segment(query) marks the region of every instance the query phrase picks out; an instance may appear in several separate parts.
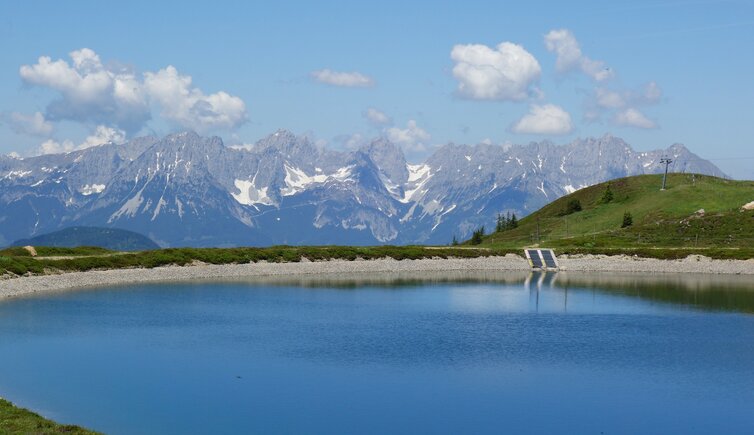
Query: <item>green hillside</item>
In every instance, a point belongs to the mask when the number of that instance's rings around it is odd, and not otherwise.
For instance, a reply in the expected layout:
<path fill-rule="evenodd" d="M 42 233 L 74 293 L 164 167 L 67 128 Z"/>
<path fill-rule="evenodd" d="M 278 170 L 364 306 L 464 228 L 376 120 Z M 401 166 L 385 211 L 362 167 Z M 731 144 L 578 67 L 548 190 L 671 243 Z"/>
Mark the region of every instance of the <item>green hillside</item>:
<path fill-rule="evenodd" d="M 114 228 L 86 227 L 79 226 L 66 228 L 58 231 L 37 236 L 32 238 L 17 240 L 10 246 L 39 246 L 64 248 L 73 248 L 83 246 L 98 247 L 116 251 L 131 251 L 159 249 L 158 245 L 146 236 L 131 231 Z"/>
<path fill-rule="evenodd" d="M 94 435 L 98 433 L 73 425 L 61 425 L 40 416 L 25 409 L 19 408 L 4 399 L 0 399 L 0 434 L 37 434 L 41 435 L 48 434 L 92 435 Z"/>
<path fill-rule="evenodd" d="M 590 250 L 656 248 L 691 249 L 751 249 L 754 245 L 754 210 L 743 210 L 742 206 L 754 201 L 754 181 L 735 181 L 694 174 L 668 174 L 667 190 L 661 191 L 662 175 L 644 175 L 619 179 L 582 189 L 557 200 L 519 221 L 517 228 L 490 234 L 483 239 L 482 245 L 504 247 L 540 246 L 558 248 L 562 251 Z M 626 212 L 631 215 L 632 225 L 622 228 Z M 605 198 L 608 185 L 613 199 Z M 576 212 L 575 200 L 582 209 Z"/>

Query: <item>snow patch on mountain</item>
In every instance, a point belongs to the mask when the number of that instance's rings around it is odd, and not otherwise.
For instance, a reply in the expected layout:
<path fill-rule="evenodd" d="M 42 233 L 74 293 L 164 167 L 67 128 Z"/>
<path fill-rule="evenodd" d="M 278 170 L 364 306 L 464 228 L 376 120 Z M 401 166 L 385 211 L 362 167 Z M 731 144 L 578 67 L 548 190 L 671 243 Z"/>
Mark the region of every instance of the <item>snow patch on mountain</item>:
<path fill-rule="evenodd" d="M 237 179 L 233 181 L 235 186 L 241 193 L 235 193 L 231 192 L 232 197 L 240 204 L 253 206 L 257 204 L 266 205 L 274 205 L 275 203 L 273 199 L 268 196 L 268 187 L 264 187 L 259 189 L 254 186 L 254 180 L 250 181 Z"/>
<path fill-rule="evenodd" d="M 152 216 L 151 221 L 154 221 L 159 215 L 163 206 L 167 205 L 167 203 L 162 196 L 158 201 Z"/>
<path fill-rule="evenodd" d="M 105 190 L 106 185 L 102 184 L 86 184 L 79 189 L 79 193 L 80 193 L 85 196 L 102 193 L 101 192 Z"/>
<path fill-rule="evenodd" d="M 407 167 L 409 174 L 406 187 L 404 190 L 404 196 L 399 200 L 404 203 L 417 202 L 426 191 L 422 189 L 431 178 L 433 174 L 431 172 L 431 167 L 426 164 L 414 165 L 408 164 Z"/>
<path fill-rule="evenodd" d="M 132 197 L 125 202 L 115 213 L 113 213 L 107 223 L 111 223 L 117 220 L 123 216 L 128 217 L 133 217 L 138 213 L 139 209 L 144 201 L 142 195 L 145 185 L 137 194 Z"/>
<path fill-rule="evenodd" d="M 20 170 L 22 171 L 11 171 L 3 178 L 6 179 L 23 178 L 28 176 L 32 174 L 32 171 L 26 171 Z"/>
<path fill-rule="evenodd" d="M 287 165 L 284 166 L 286 174 L 284 181 L 286 186 L 280 190 L 281 196 L 291 196 L 303 191 L 314 185 L 323 184 L 329 181 L 333 181 L 344 182 L 349 181 L 352 174 L 353 166 L 349 166 L 340 168 L 333 174 L 318 174 L 310 176 L 301 169 Z"/>
<path fill-rule="evenodd" d="M 384 174 L 380 171 L 379 176 L 380 180 L 385 188 L 390 194 L 394 198 L 400 200 L 403 198 L 401 189 L 401 185 L 395 183 Z"/>

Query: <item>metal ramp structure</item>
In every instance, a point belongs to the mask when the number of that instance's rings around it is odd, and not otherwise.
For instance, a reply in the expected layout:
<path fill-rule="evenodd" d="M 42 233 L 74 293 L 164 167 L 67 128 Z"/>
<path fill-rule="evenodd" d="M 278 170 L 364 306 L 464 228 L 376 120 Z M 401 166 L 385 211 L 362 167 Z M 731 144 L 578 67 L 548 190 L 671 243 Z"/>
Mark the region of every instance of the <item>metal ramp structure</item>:
<path fill-rule="evenodd" d="M 525 252 L 526 257 L 532 268 L 536 268 L 546 270 L 556 270 L 559 268 L 556 257 L 554 253 L 551 249 L 526 249 Z"/>

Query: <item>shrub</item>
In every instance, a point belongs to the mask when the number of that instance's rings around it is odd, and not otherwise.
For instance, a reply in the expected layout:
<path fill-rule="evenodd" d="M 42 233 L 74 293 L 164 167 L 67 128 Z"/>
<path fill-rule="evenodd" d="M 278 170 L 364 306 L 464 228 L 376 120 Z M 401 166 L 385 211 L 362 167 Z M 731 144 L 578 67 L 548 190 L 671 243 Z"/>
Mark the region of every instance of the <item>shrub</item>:
<path fill-rule="evenodd" d="M 570 200 L 569 200 L 566 206 L 565 210 L 561 211 L 560 215 L 563 216 L 569 215 L 577 212 L 582 211 L 582 206 L 579 200 L 577 199 L 572 199 Z"/>
<path fill-rule="evenodd" d="M 632 225 L 633 224 L 633 220 L 632 216 L 630 212 L 625 212 L 623 216 L 623 220 L 621 228 L 626 228 Z"/>
<path fill-rule="evenodd" d="M 609 183 L 608 183 L 601 199 L 600 202 L 604 204 L 611 202 L 614 198 L 614 195 L 611 188 L 611 184 Z"/>

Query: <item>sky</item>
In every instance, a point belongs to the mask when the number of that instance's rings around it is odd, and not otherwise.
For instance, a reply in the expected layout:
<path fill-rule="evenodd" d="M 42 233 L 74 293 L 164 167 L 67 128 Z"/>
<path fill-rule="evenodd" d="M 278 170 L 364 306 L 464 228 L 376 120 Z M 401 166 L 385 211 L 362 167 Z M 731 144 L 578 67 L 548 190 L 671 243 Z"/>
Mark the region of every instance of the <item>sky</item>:
<path fill-rule="evenodd" d="M 228 146 L 247 146 L 281 128 L 307 136 L 321 146 L 351 150 L 380 135 L 400 144 L 411 161 L 419 161 L 445 143 L 508 145 L 548 140 L 558 144 L 609 133 L 624 139 L 637 150 L 650 150 L 682 143 L 735 178 L 754 179 L 754 2 L 748 0 L 688 1 L 487 1 L 276 2 L 67 2 L 3 0 L 0 7 L 0 153 L 24 156 L 68 151 L 110 141 L 118 142 L 149 134 L 161 135 L 186 130 L 222 137 Z"/>

